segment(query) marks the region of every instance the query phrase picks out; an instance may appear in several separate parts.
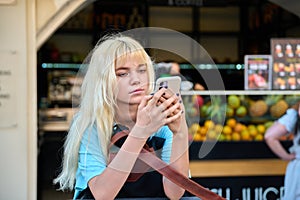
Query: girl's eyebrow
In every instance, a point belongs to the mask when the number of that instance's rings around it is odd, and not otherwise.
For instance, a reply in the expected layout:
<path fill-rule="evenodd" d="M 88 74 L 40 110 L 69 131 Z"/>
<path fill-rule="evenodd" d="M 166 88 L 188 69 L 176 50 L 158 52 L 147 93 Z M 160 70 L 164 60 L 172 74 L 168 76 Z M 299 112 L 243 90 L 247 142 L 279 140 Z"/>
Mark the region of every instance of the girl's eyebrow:
<path fill-rule="evenodd" d="M 128 67 L 119 67 L 115 70 L 128 70 L 130 68 Z"/>
<path fill-rule="evenodd" d="M 138 67 L 146 66 L 146 63 L 142 63 L 144 64 L 139 64 Z"/>
<path fill-rule="evenodd" d="M 121 66 L 121 67 L 116 68 L 116 70 L 126 70 L 130 68 L 130 67 Z M 146 63 L 142 63 L 144 64 L 140 64 L 136 67 L 141 67 L 146 66 Z"/>

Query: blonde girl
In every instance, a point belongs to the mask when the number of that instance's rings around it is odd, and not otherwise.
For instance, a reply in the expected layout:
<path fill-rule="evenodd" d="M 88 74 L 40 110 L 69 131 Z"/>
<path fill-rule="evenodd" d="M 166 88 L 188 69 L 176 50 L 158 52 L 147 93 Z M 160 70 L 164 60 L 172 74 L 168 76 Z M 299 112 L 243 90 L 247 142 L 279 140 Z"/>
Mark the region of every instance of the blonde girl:
<path fill-rule="evenodd" d="M 114 199 L 118 197 L 139 197 L 153 195 L 165 196 L 171 199 L 178 199 L 184 194 L 184 190 L 164 177 L 160 178 L 158 184 L 149 182 L 160 187 L 151 191 L 144 183 L 136 182 L 134 186 L 126 181 L 143 146 L 151 139 L 161 138 L 163 142 L 161 149 L 161 159 L 168 163 L 183 174 L 188 176 L 188 140 L 187 127 L 184 112 L 184 108 L 181 101 L 180 94 L 173 94 L 166 88 L 162 88 L 154 94 L 150 94 L 153 90 L 154 72 L 152 62 L 140 43 L 130 37 L 118 34 L 104 36 L 97 44 L 92 52 L 85 76 L 82 84 L 81 95 L 81 101 L 78 112 L 74 117 L 64 147 L 63 164 L 61 173 L 53 182 L 59 184 L 61 190 L 75 190 L 74 199 L 79 198 L 84 191 L 89 190 L 94 199 Z M 130 133 L 113 160 L 109 163 L 109 146 L 113 131 L 119 124 L 128 129 Z M 149 190 L 144 194 L 137 190 L 145 190 Z"/>

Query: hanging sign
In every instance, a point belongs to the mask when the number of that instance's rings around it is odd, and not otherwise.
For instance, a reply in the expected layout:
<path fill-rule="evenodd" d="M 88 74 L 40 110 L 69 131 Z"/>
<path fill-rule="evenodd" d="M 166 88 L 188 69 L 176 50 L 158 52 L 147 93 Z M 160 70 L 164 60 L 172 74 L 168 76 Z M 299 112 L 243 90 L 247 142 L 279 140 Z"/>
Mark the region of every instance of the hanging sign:
<path fill-rule="evenodd" d="M 271 38 L 271 53 L 273 57 L 273 89 L 282 90 L 300 90 L 300 38 Z"/>
<path fill-rule="evenodd" d="M 15 70 L 17 66 L 17 56 L 16 52 L 12 51 L 0 51 L 0 61 L 1 59 L 0 68 L 0 128 L 4 128 L 13 127 L 17 126 L 17 117 L 16 113 L 17 109 L 16 110 L 17 105 L 16 98 L 16 82 L 18 79 L 18 77 L 16 77 L 16 72 Z"/>
<path fill-rule="evenodd" d="M 272 74 L 271 76 L 272 71 L 271 69 L 272 63 L 272 59 L 271 55 L 246 55 L 245 58 L 245 89 L 248 90 L 270 90 L 271 88 Z"/>

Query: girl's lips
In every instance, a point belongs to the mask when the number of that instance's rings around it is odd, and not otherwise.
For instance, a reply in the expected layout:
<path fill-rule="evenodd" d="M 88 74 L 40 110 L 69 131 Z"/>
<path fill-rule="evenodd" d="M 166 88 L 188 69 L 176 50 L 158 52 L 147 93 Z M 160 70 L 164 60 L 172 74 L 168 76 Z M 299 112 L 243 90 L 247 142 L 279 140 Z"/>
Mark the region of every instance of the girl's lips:
<path fill-rule="evenodd" d="M 130 94 L 132 94 L 144 92 L 144 89 L 138 89 L 131 91 Z"/>

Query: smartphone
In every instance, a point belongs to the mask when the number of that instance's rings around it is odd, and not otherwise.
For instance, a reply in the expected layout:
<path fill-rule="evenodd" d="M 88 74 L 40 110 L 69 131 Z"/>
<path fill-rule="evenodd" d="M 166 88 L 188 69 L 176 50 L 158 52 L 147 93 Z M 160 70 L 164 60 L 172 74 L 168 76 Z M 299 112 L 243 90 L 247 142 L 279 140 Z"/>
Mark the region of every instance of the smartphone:
<path fill-rule="evenodd" d="M 153 91 L 157 92 L 161 87 L 166 87 L 172 91 L 174 93 L 179 93 L 180 91 L 181 82 L 181 78 L 178 76 L 172 76 L 168 77 L 162 77 L 157 79 L 155 85 L 155 90 Z"/>

